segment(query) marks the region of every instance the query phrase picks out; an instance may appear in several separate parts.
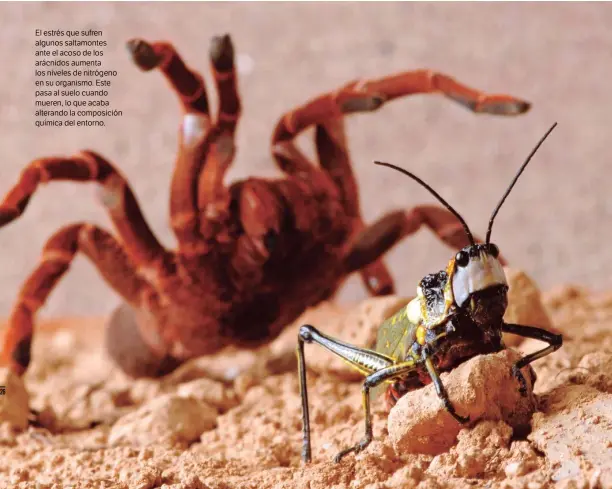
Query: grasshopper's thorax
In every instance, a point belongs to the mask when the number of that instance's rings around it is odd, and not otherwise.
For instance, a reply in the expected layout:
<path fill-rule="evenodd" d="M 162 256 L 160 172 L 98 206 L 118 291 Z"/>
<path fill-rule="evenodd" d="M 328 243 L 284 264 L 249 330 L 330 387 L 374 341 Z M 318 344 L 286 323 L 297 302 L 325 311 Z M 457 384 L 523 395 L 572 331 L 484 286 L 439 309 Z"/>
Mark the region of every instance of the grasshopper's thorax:
<path fill-rule="evenodd" d="M 453 294 L 448 272 L 446 271 L 439 271 L 439 272 L 427 275 L 421 280 L 417 289 L 417 299 L 419 303 L 421 324 L 429 329 L 439 325 L 448 319 L 450 310 L 454 303 Z"/>
<path fill-rule="evenodd" d="M 454 303 L 451 284 L 448 272 L 443 270 L 439 272 L 425 276 L 420 282 L 417 288 L 417 296 L 406 306 L 406 310 L 409 321 L 417 326 L 416 331 L 416 341 L 422 345 L 431 341 L 433 332 L 439 326 L 447 322 L 452 313 Z"/>

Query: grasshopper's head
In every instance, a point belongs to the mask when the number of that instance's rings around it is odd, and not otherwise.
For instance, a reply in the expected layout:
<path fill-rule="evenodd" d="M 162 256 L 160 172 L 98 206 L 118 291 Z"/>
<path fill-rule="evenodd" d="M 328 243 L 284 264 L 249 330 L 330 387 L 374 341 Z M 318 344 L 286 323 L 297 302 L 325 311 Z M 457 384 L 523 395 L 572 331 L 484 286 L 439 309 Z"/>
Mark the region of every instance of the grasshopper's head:
<path fill-rule="evenodd" d="M 459 308 L 465 311 L 476 324 L 483 325 L 501 322 L 507 306 L 507 295 L 508 287 L 505 273 L 499 259 L 499 250 L 497 246 L 491 243 L 469 245 L 458 252 L 450 264 L 453 296 L 456 304 Z"/>
<path fill-rule="evenodd" d="M 460 250 L 450 262 L 447 270 L 451 284 L 451 289 L 455 303 L 459 309 L 467 312 L 474 322 L 481 326 L 485 326 L 493 322 L 501 321 L 507 306 L 507 295 L 508 287 L 504 271 L 499 259 L 499 250 L 490 240 L 494 219 L 520 176 L 535 153 L 557 124 L 555 123 L 540 140 L 522 165 L 511 183 L 495 208 L 490 218 L 485 243 L 477 244 L 467 224 L 460 214 L 434 190 L 420 178 L 408 171 L 388 163 L 376 162 L 377 164 L 390 167 L 403 173 L 419 183 L 424 187 L 451 213 L 455 216 L 463 228 L 469 245 Z"/>

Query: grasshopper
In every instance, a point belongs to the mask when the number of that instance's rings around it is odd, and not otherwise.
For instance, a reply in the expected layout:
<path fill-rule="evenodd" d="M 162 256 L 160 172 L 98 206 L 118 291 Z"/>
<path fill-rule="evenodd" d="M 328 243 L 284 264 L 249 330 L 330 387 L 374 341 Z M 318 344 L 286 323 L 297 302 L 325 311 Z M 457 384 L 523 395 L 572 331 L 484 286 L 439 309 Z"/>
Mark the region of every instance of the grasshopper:
<path fill-rule="evenodd" d="M 310 426 L 304 350 L 304 343 L 315 343 L 329 350 L 365 376 L 362 391 L 363 407 L 365 415 L 365 435 L 358 443 L 339 452 L 333 460 L 337 462 L 350 453 L 359 453 L 371 443 L 373 436 L 370 403 L 386 386 L 388 402 L 392 405 L 407 392 L 431 382 L 446 410 L 461 424 L 469 423 L 469 417 L 457 413 L 440 378 L 440 374 L 477 355 L 497 352 L 505 348 L 502 339 L 503 331 L 546 342 L 549 346 L 521 358 L 512 368 L 512 375 L 518 380 L 520 393 L 527 396 L 527 383 L 520 369 L 562 347 L 562 337 L 537 327 L 505 323 L 503 318 L 508 302 L 508 286 L 504 270 L 499 260 L 499 248 L 490 241 L 494 219 L 520 176 L 536 152 L 557 124 L 555 123 L 540 140 L 522 165 L 492 213 L 484 243 L 477 243 L 464 219 L 430 186 L 411 172 L 388 163 L 374 162 L 404 173 L 424 187 L 461 222 L 470 244 L 459 251 L 449 262 L 445 270 L 425 276 L 418 285 L 416 297 L 403 308 L 382 323 L 378 332 L 375 350 L 357 347 L 326 335 L 310 325 L 303 325 L 299 330 L 297 352 L 302 409 L 303 433 L 302 461 L 311 462 Z"/>

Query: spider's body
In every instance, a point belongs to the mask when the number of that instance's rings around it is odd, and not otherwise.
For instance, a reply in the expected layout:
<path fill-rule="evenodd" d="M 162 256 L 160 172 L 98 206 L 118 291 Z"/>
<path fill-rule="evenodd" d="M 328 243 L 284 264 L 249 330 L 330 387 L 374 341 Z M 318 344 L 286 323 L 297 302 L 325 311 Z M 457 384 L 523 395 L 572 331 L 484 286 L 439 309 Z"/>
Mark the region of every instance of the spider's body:
<path fill-rule="evenodd" d="M 315 304 L 333 294 L 346 275 L 341 265 L 348 240 L 354 232 L 350 217 L 332 196 L 333 187 L 322 171 L 315 178 L 299 182 L 295 179 L 274 181 L 251 179 L 232 185 L 228 190 L 231 196 L 227 226 L 221 243 L 210 240 L 210 250 L 202 254 L 186 255 L 177 253 L 169 255 L 168 266 L 170 273 L 157 281 L 166 300 L 153 303 L 143 311 L 138 309 L 134 311 L 142 324 L 151 324 L 147 331 L 155 330 L 165 350 L 173 357 L 181 360 L 214 352 L 227 344 L 254 345 L 272 338 L 303 312 L 304 304 Z M 266 194 L 266 208 L 280 209 L 279 217 L 268 221 L 260 233 L 256 231 L 246 232 L 240 214 L 254 212 L 256 216 L 260 209 L 243 210 L 244 205 L 254 206 L 264 190 Z M 300 195 L 310 194 L 313 198 L 300 201 Z M 308 216 L 309 220 L 298 222 L 300 216 Z M 313 229 L 312 223 L 320 224 L 317 229 Z M 319 281 L 305 279 L 317 276 Z M 303 273 L 305 280 L 296 280 Z M 301 211 L 297 216 L 294 212 L 295 208 Z M 243 220 L 250 223 L 250 215 Z"/>
<path fill-rule="evenodd" d="M 393 293 L 393 283 L 381 257 L 396 243 L 425 225 L 452 248 L 459 249 L 468 244 L 454 215 L 435 205 L 391 212 L 367 227 L 361 216 L 358 194 L 342 121 L 346 114 L 373 111 L 392 99 L 419 93 L 440 93 L 474 112 L 514 116 L 528 111 L 529 103 L 506 95 L 488 95 L 468 87 L 443 74 L 425 70 L 407 72 L 378 79 L 351 82 L 335 92 L 324 94 L 282 116 L 272 134 L 272 156 L 285 178 L 275 179 L 250 178 L 227 186 L 223 179 L 234 157 L 236 129 L 241 111 L 232 44 L 228 36 L 213 38 L 210 59 L 219 101 L 216 114 L 211 114 L 207 92 L 201 76 L 187 66 L 170 43 L 133 40 L 127 44 L 135 64 L 144 71 L 161 70 L 182 104 L 183 116 L 179 133 L 179 148 L 170 191 L 170 223 L 179 244 L 173 251 L 162 246 L 147 224 L 128 182 L 116 167 L 98 154 L 87 150 L 75 156 L 42 158 L 27 165 L 15 187 L 0 202 L 0 227 L 22 215 L 39 184 L 55 180 L 94 182 L 102 188 L 101 198 L 115 226 L 117 237 L 99 227 L 80 222 L 60 228 L 46 243 L 41 261 L 21 288 L 4 336 L 2 362 L 21 374 L 29 364 L 34 317 L 78 251 L 84 253 L 125 303 L 110 320 L 106 345 L 114 359 L 131 375 L 160 375 L 186 359 L 217 351 L 226 345 L 255 345 L 273 338 L 306 309 L 333 295 L 348 274 L 358 271 L 371 295 Z M 294 144 L 295 137 L 308 128 L 314 128 L 318 165 L 312 163 Z"/>

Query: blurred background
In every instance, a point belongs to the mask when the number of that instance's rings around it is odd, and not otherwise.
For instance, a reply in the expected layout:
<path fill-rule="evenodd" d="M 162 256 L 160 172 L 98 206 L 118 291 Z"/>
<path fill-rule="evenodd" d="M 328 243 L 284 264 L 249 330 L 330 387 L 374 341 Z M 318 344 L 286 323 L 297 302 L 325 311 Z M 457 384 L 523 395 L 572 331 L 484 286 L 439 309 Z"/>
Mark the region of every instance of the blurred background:
<path fill-rule="evenodd" d="M 554 121 L 560 122 L 526 171 L 497 218 L 493 236 L 512 266 L 526 270 L 545 289 L 559 283 L 578 283 L 597 290 L 612 288 L 612 261 L 608 261 L 612 222 L 610 132 L 612 125 L 612 4 L 606 3 L 201 3 L 0 3 L 0 66 L 4 67 L 0 87 L 0 131 L 2 143 L 0 194 L 5 195 L 29 161 L 41 156 L 70 155 L 85 147 L 98 151 L 114 162 L 130 181 L 150 225 L 166 246 L 176 245 L 168 223 L 169 182 L 174 164 L 180 109 L 160 72 L 143 73 L 131 64 L 124 44 L 130 37 L 172 41 L 190 66 L 202 71 L 209 83 L 208 54 L 210 36 L 230 32 L 237 52 L 243 113 L 238 130 L 238 153 L 227 181 L 252 175 L 279 177 L 268 147 L 275 121 L 285 112 L 315 96 L 357 78 L 379 77 L 401 71 L 428 68 L 448 74 L 466 84 L 488 92 L 513 94 L 534 104 L 529 114 L 512 118 L 475 115 L 440 95 L 420 95 L 398 100 L 371 114 L 351 116 L 347 123 L 348 139 L 361 194 L 363 213 L 369 223 L 390 209 L 434 201 L 425 190 L 388 169 L 373 166 L 373 159 L 385 160 L 410 169 L 430 183 L 463 214 L 474 232 L 484 236 L 489 214 L 529 151 Z M 120 71 L 110 91 L 114 106 L 124 112 L 123 118 L 107 119 L 105 128 L 34 128 L 34 30 L 39 29 L 102 29 L 107 43 L 103 67 Z M 35 265 L 46 239 L 60 226 L 80 219 L 111 227 L 91 185 L 57 183 L 38 190 L 24 216 L 0 231 L 0 317 L 8 314 L 20 285 Z M 44 316 L 108 313 L 119 301 L 87 260 L 79 256 L 42 311 Z M 425 228 L 386 255 L 401 295 L 412 296 L 419 278 L 443 267 L 452 254 Z M 339 297 L 344 303 L 366 296 L 360 280 L 353 276 Z M 311 131 L 300 138 L 301 148 L 313 155 Z"/>

